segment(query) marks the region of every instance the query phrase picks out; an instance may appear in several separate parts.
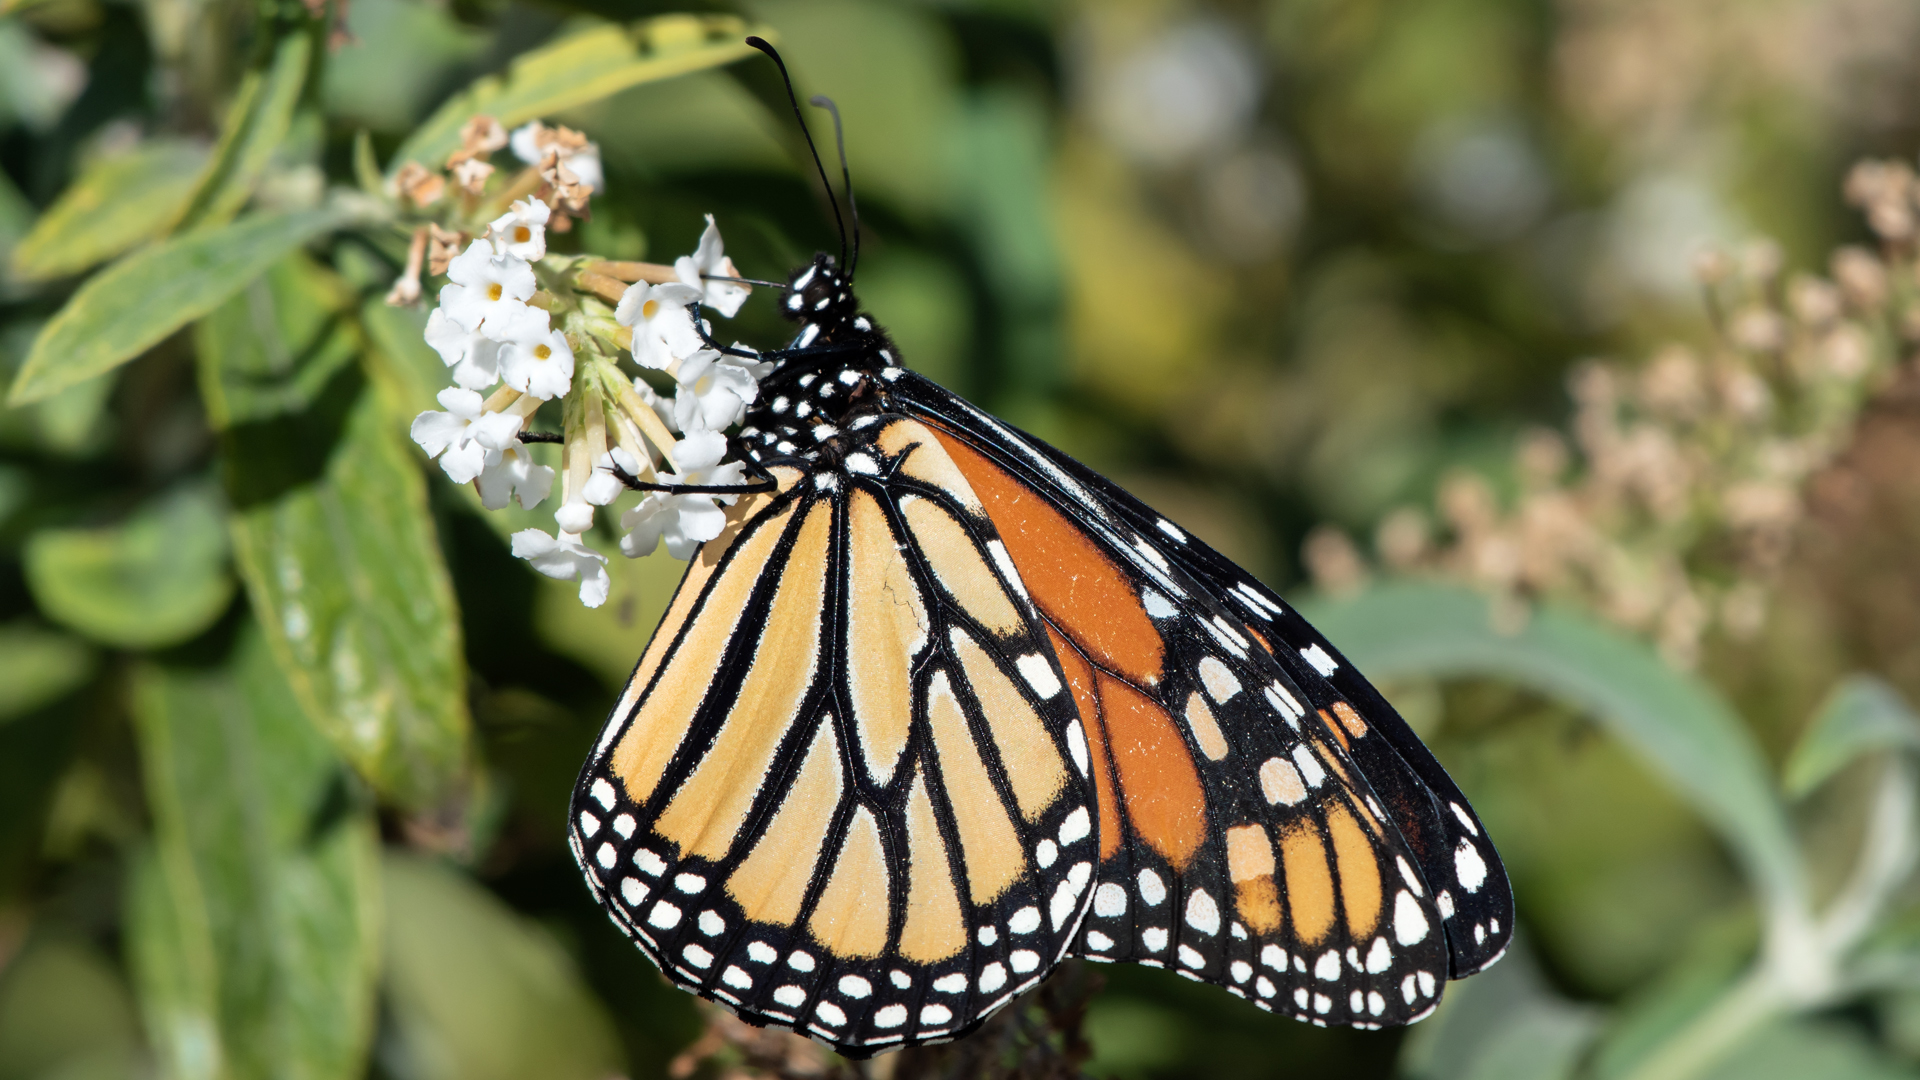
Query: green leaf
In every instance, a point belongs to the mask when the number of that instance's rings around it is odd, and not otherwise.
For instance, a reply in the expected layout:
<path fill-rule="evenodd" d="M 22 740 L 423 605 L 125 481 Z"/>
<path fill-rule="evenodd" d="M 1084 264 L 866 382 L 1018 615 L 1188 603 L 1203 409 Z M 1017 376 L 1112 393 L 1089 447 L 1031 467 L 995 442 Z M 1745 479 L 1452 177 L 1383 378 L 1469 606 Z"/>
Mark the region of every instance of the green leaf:
<path fill-rule="evenodd" d="M 409 421 L 420 411 L 439 408 L 435 396 L 452 383 L 449 371 L 439 354 L 425 343 L 424 334 L 428 313 L 422 308 L 389 307 L 377 296 L 364 301 L 360 318 L 376 351 L 373 366 L 375 376 L 386 383 L 397 409 L 396 419 Z"/>
<path fill-rule="evenodd" d="M 1702 1080 L 1916 1080 L 1920 1072 L 1886 1057 L 1863 1035 L 1849 1026 L 1806 1020 L 1784 1020 L 1761 1026 L 1734 1050 L 1701 1075 Z"/>
<path fill-rule="evenodd" d="M 107 372 L 145 351 L 188 323 L 206 314 L 289 252 L 353 218 L 350 211 L 337 207 L 258 215 L 226 227 L 173 238 L 134 253 L 88 280 L 43 329 L 13 382 L 7 401 L 13 405 L 33 403 Z"/>
<path fill-rule="evenodd" d="M 153 140 L 130 152 L 94 161 L 67 187 L 14 249 L 11 260 L 13 273 L 23 280 L 48 280 L 78 273 L 161 235 L 178 216 L 209 156 L 204 148 L 182 140 Z"/>
<path fill-rule="evenodd" d="M 312 33 L 302 28 L 281 38 L 266 69 L 249 72 L 230 106 L 215 150 L 173 226 L 173 232 L 182 233 L 224 224 L 245 205 L 272 156 L 286 138 L 306 84 L 313 45 Z"/>
<path fill-rule="evenodd" d="M 229 608 L 234 584 L 226 568 L 228 546 L 218 493 L 204 485 L 175 491 L 140 508 L 122 524 L 103 528 L 40 529 L 29 537 L 22 553 L 27 584 L 41 610 L 54 620 L 97 641 L 116 646 L 150 649 L 184 642 L 203 632 Z"/>
<path fill-rule="evenodd" d="M 1471 980 L 1448 984 L 1442 1007 L 1436 1016 L 1413 1030 L 1404 1044 L 1399 1064 L 1401 1074 L 1413 1080 L 1566 1080 L 1574 1075 L 1581 1057 L 1600 1029 L 1599 1010 L 1569 1002 L 1547 984 L 1529 947 L 1522 941 L 1495 967 Z"/>
<path fill-rule="evenodd" d="M 139 1025 L 128 990 L 113 964 L 77 935 L 55 930 L 36 934 L 8 965 L 0 984 L 0 1077 L 78 1080 L 82 1077 L 138 1075 Z"/>
<path fill-rule="evenodd" d="M 637 85 L 729 63 L 754 53 L 742 40 L 752 32 L 771 38 L 772 34 L 731 16 L 676 15 L 646 19 L 628 26 L 609 25 L 587 30 L 519 56 L 504 75 L 486 76 L 446 103 L 418 128 L 390 161 L 390 174 L 411 160 L 435 169 L 460 145 L 459 130 L 475 115 L 490 115 L 509 128 L 595 101 Z"/>
<path fill-rule="evenodd" d="M 65 696 L 86 682 L 94 671 L 96 659 L 92 650 L 80 640 L 22 621 L 0 627 L 0 724 L 28 714 Z"/>
<path fill-rule="evenodd" d="M 247 623 L 222 666 L 194 668 L 147 664 L 135 674 L 133 711 L 155 835 L 153 853 L 135 872 L 130 899 L 130 950 L 148 1022 L 159 1052 L 175 1076 L 347 1080 L 363 1075 L 372 1028 L 380 942 L 378 834 L 369 809 L 357 806 L 339 759 L 301 713 L 254 623 Z"/>
<path fill-rule="evenodd" d="M 36 210 L 9 177 L 0 174 L 0 263 L 10 263 L 12 252 L 30 230 L 34 222 Z"/>
<path fill-rule="evenodd" d="M 406 1075 L 422 1080 L 511 1080 L 535 1076 L 548 1080 L 595 1080 L 624 1071 L 610 1021 L 565 954 L 546 931 L 512 912 L 490 893 L 444 864 L 391 854 L 383 864 L 387 910 L 387 982 L 396 1031 L 396 1053 Z"/>
<path fill-rule="evenodd" d="M 278 263 L 196 324 L 195 335 L 202 397 L 211 425 L 221 432 L 242 424 L 255 424 L 307 411 L 351 370 L 361 348 L 357 328 L 347 317 L 357 301 L 343 281 L 298 251 Z"/>
<path fill-rule="evenodd" d="M 1810 792 L 1856 758 L 1872 751 L 1892 749 L 1920 750 L 1920 719 L 1894 687 L 1872 675 L 1856 674 L 1845 678 L 1829 695 L 1789 756 L 1784 772 L 1786 790 L 1797 798 Z"/>
<path fill-rule="evenodd" d="M 318 444 L 328 455 L 313 478 L 286 485 L 287 455 L 308 453 L 311 447 L 283 447 L 275 432 L 311 437 L 332 420 L 306 415 L 299 424 L 238 427 L 227 434 L 228 481 L 238 504 L 233 520 L 236 556 L 253 605 L 298 700 L 343 755 L 388 800 L 419 808 L 445 795 L 466 763 L 469 726 L 466 678 L 457 608 L 429 513 L 424 481 L 410 448 L 377 391 L 369 388 L 347 403 L 338 437 Z"/>
<path fill-rule="evenodd" d="M 1379 586 L 1346 601 L 1317 601 L 1303 608 L 1323 633 L 1372 678 L 1479 676 L 1508 680 L 1584 709 L 1651 764 L 1721 835 L 1770 904 L 1806 911 L 1804 871 L 1783 805 L 1775 790 L 1765 758 L 1736 714 L 1712 686 L 1669 667 L 1645 644 L 1569 610 L 1538 608 L 1519 631 L 1505 634 L 1494 626 L 1486 598 L 1467 589 L 1441 585 L 1402 583 Z"/>

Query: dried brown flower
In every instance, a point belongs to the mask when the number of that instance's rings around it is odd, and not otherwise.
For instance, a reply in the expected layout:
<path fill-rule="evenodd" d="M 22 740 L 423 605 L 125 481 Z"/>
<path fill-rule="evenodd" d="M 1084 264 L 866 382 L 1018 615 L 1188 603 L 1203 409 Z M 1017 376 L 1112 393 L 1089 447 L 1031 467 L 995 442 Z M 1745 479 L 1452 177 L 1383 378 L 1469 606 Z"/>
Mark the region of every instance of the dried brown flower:
<path fill-rule="evenodd" d="M 430 171 L 416 162 L 408 162 L 394 175 L 393 184 L 395 196 L 420 208 L 424 208 L 438 201 L 444 194 L 446 185 L 445 178 L 437 172 Z"/>

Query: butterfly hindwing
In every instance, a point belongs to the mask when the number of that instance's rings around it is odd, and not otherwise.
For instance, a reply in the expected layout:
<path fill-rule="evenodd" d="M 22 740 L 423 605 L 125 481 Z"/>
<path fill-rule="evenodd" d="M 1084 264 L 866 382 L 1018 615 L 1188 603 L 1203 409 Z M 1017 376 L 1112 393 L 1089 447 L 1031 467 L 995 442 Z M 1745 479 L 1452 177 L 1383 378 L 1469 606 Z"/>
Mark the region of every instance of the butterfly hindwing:
<path fill-rule="evenodd" d="M 576 857 L 610 915 L 677 985 L 726 1004 L 751 1021 L 802 1030 L 854 1056 L 958 1036 L 1045 975 L 1073 943 L 1092 896 L 1094 820 L 1085 736 L 1040 622 L 966 483 L 920 424 L 895 418 L 872 421 L 839 462 L 775 469 L 779 491 L 740 498 L 721 537 L 702 546 L 575 787 L 572 836 Z"/>
<path fill-rule="evenodd" d="M 1182 719 L 1181 744 L 1165 748 L 1189 760 L 1207 798 L 1208 839 L 1181 880 L 1234 884 L 1201 897 L 1200 928 L 1171 907 L 1161 914 L 1139 906 L 1163 892 L 1192 904 L 1196 895 L 1154 885 L 1172 867 L 1130 864 L 1164 854 L 1152 843 L 1127 843 L 1127 859 L 1105 859 L 1080 952 L 1096 958 L 1125 957 L 1166 964 L 1307 1020 L 1367 1025 L 1414 1020 L 1432 1009 L 1440 980 L 1477 946 L 1457 925 L 1442 930 L 1450 903 L 1427 883 L 1455 883 L 1454 855 L 1432 788 L 1368 722 L 1369 715 L 1399 720 L 1368 686 L 1368 697 L 1344 693 L 1307 656 L 1272 644 L 1280 629 L 1257 627 L 1229 603 L 1211 565 L 1195 561 L 1187 549 L 1201 550 L 1243 582 L 1245 574 L 1071 459 L 992 420 L 930 384 L 909 375 L 905 391 L 956 438 L 973 443 L 1038 503 L 1074 510 L 1070 521 L 1132 585 L 1138 607 L 1153 608 L 1167 660 L 1154 687 L 1141 687 L 1165 715 Z M 1504 878 L 1462 800 L 1435 762 L 1431 768 L 1463 810 L 1452 830 L 1475 829 L 1471 852 L 1490 868 L 1477 895 L 1510 905 Z M 1208 903 L 1226 913 L 1229 892 L 1239 915 L 1221 939 L 1203 933 Z M 1262 906 L 1259 894 L 1270 861 L 1283 920 Z M 1071 681 L 1076 649 L 1055 639 Z M 1483 935 L 1477 949 L 1480 967 L 1497 955 Z M 1103 713 L 1103 703 L 1082 700 L 1082 715 Z M 1131 815 L 1135 796 L 1123 792 L 1118 800 Z M 1109 927 L 1135 931 L 1131 944 Z M 1510 910 L 1494 927 L 1511 930 Z M 1407 731 L 1412 750 L 1432 761 Z M 1089 724 L 1097 747 L 1102 724 Z M 1103 836 L 1114 829 L 1103 813 Z M 1102 810 L 1114 799 L 1102 790 Z"/>

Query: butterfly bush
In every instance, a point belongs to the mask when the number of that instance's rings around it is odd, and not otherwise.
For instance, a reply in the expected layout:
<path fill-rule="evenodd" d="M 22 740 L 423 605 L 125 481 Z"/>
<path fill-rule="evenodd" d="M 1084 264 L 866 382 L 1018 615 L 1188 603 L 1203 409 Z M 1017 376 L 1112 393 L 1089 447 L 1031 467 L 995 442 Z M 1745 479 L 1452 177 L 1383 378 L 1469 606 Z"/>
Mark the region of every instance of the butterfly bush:
<path fill-rule="evenodd" d="M 1567 385 L 1575 410 L 1566 432 L 1535 428 L 1517 439 L 1505 484 L 1467 470 L 1445 478 L 1433 514 L 1410 505 L 1385 516 L 1372 544 L 1379 563 L 1392 572 L 1467 580 L 1493 595 L 1499 616 L 1516 625 L 1536 598 L 1569 600 L 1651 640 L 1680 669 L 1696 666 L 1710 631 L 1745 640 L 1762 630 L 1798 530 L 1809 516 L 1814 480 L 1847 446 L 1866 405 L 1888 382 L 1920 335 L 1920 180 L 1904 162 L 1865 161 L 1851 170 L 1843 191 L 1881 243 L 1878 252 L 1850 244 L 1833 252 L 1826 276 L 1787 273 L 1780 247 L 1762 239 L 1737 255 L 1705 251 L 1695 267 L 1716 332 L 1704 347 L 1670 344 L 1639 365 L 1594 360 L 1575 369 Z M 1303 559 L 1320 588 L 1337 593 L 1358 587 L 1370 573 L 1367 557 L 1343 532 L 1324 526 L 1308 538 Z"/>
<path fill-rule="evenodd" d="M 597 146 L 569 129 L 532 122 L 508 134 L 492 117 L 477 117 L 462 130 L 462 146 L 436 171 L 411 163 L 397 173 L 389 195 L 425 218 L 414 231 L 406 268 L 386 299 L 395 306 L 416 303 L 426 296 L 421 274 L 446 277 L 425 327 L 424 339 L 444 361 L 452 384 L 438 394 L 440 409 L 421 412 L 410 435 L 456 484 L 473 484 L 485 508 L 497 510 L 516 500 L 526 511 L 549 502 L 558 479 L 553 532 L 531 527 L 513 534 L 510 550 L 547 577 L 578 581 L 581 602 L 597 608 L 609 595 L 608 557 L 595 546 L 596 525 L 618 523 L 618 549 L 629 558 L 653 554 L 661 545 L 682 561 L 720 533 L 735 495 L 633 490 L 628 482 L 722 487 L 750 482 L 742 462 L 731 459 L 728 430 L 741 421 L 770 365 L 742 346 L 716 349 L 704 310 L 733 317 L 748 296 L 711 214 L 695 251 L 666 266 L 548 253 L 548 234 L 570 229 L 605 183 Z M 561 443 L 559 470 L 536 462 L 528 441 Z M 558 433 L 535 435 L 534 421 L 549 402 L 557 402 Z M 491 156 L 505 148 L 524 165 L 515 175 L 498 171 Z M 623 511 L 615 505 L 631 493 L 639 496 Z"/>

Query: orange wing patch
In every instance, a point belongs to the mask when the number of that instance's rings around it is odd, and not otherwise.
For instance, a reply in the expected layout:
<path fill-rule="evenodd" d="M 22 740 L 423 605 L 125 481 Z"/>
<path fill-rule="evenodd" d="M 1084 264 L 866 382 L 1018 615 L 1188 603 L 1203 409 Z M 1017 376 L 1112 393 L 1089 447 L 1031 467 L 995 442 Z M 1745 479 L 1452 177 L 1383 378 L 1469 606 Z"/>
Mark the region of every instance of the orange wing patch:
<path fill-rule="evenodd" d="M 1037 606 L 1048 619 L 1065 631 L 1096 663 L 1146 687 L 1162 678 L 1165 644 L 1130 584 L 1106 555 L 1062 514 L 972 448 L 936 429 L 936 436 L 984 504 Z"/>
<path fill-rule="evenodd" d="M 1177 870 L 1183 870 L 1206 839 L 1205 799 L 1199 776 L 1173 719 L 1156 703 L 1126 683 L 1099 671 L 1095 677 L 1103 727 L 1115 762 L 1129 820 L 1142 839 Z"/>

